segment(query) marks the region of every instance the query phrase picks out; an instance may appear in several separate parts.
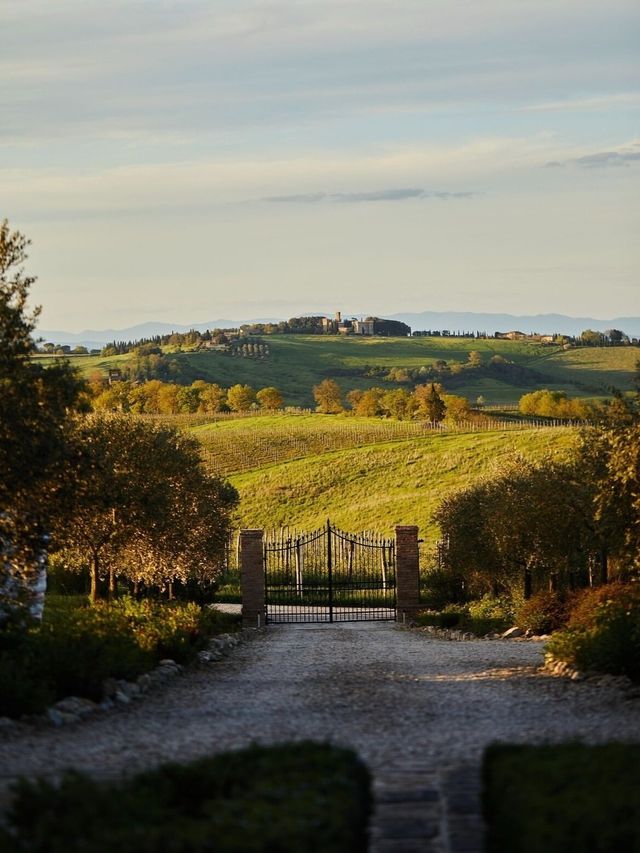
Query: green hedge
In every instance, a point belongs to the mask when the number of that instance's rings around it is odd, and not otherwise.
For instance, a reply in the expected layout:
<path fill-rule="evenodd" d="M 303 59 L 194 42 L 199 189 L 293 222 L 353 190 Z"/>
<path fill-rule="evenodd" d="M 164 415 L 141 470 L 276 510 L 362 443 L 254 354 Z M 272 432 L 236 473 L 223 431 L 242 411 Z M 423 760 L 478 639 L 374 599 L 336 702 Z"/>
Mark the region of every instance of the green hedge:
<path fill-rule="evenodd" d="M 85 853 L 202 853 L 316 853 L 364 853 L 367 848 L 367 822 L 371 806 L 370 781 L 367 769 L 352 751 L 310 742 L 269 747 L 256 747 L 198 760 L 187 765 L 169 764 L 121 782 L 96 782 L 78 773 L 68 773 L 58 788 L 46 781 L 20 781 L 5 831 L 0 829 L 0 849 L 9 853 L 63 853 L 78 851 Z"/>
<path fill-rule="evenodd" d="M 176 602 L 138 601 L 126 598 L 112 603 L 90 607 L 83 596 L 52 596 L 47 598 L 43 624 L 4 626 L 0 634 L 0 715 L 13 717 L 40 712 L 57 700 L 72 695 L 101 700 L 104 679 L 111 678 L 133 679 L 165 657 L 182 663 L 189 662 L 205 644 L 209 635 L 236 629 L 239 618 L 197 605 Z"/>
<path fill-rule="evenodd" d="M 483 795 L 484 811 L 488 829 L 488 853 L 638 853 L 640 846 L 640 744 L 616 744 L 589 746 L 575 743 L 555 746 L 525 746 L 495 745 L 486 750 L 483 767 L 484 786 Z"/>

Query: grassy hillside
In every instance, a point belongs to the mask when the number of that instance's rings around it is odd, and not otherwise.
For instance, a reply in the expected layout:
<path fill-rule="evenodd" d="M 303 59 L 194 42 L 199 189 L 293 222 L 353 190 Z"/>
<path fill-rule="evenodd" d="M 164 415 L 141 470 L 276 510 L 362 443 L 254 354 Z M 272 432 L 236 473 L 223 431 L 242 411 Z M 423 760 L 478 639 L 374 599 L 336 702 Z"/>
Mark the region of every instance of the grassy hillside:
<path fill-rule="evenodd" d="M 432 541 L 438 535 L 430 516 L 444 495 L 467 484 L 518 454 L 534 457 L 566 453 L 577 437 L 572 429 L 548 429 L 513 432 L 495 432 L 479 434 L 436 435 L 325 453 L 300 460 L 236 475 L 230 478 L 241 495 L 238 526 L 271 529 L 286 525 L 299 529 L 314 529 L 329 518 L 340 527 L 355 531 L 370 529 L 391 533 L 395 524 L 418 524 L 422 535 Z"/>
<path fill-rule="evenodd" d="M 533 361 L 530 366 L 553 377 L 564 384 L 567 391 L 572 394 L 601 394 L 612 387 L 625 391 L 632 389 L 631 380 L 637 364 L 640 360 L 640 350 L 636 347 L 611 347 L 589 348 L 585 347 L 550 353 Z"/>
<path fill-rule="evenodd" d="M 292 335 L 268 336 L 270 356 L 263 361 L 212 352 L 175 353 L 171 356 L 186 365 L 191 376 L 227 386 L 237 383 L 248 383 L 257 388 L 273 384 L 284 392 L 286 405 L 309 406 L 313 405 L 312 386 L 328 376 L 334 377 L 345 391 L 377 385 L 396 387 L 377 376 L 364 376 L 367 369 L 418 368 L 443 360 L 452 365 L 467 363 L 470 350 L 478 351 L 486 364 L 494 354 L 539 375 L 522 376 L 509 380 L 498 377 L 477 376 L 465 371 L 464 382 L 451 389 L 474 400 L 481 394 L 489 402 L 516 402 L 523 394 L 540 387 L 566 390 L 575 395 L 591 396 L 607 394 L 611 385 L 629 391 L 636 360 L 640 357 L 640 350 L 634 347 L 589 348 L 564 350 L 527 341 L 477 340 L 458 338 L 350 338 Z M 85 375 L 125 364 L 131 355 L 113 357 L 83 356 L 70 358 Z"/>
<path fill-rule="evenodd" d="M 227 475 L 245 472 L 270 465 L 335 451 L 394 441 L 406 441 L 433 436 L 434 427 L 422 421 L 400 421 L 358 417 L 347 415 L 335 416 L 316 414 L 279 414 L 199 423 L 183 416 L 161 418 L 167 422 L 188 427 L 202 444 L 207 462 L 216 473 Z M 508 431 L 524 429 L 525 424 L 519 421 L 506 422 L 492 420 L 486 423 L 446 425 L 445 429 L 451 432 L 494 431 L 502 426 Z"/>

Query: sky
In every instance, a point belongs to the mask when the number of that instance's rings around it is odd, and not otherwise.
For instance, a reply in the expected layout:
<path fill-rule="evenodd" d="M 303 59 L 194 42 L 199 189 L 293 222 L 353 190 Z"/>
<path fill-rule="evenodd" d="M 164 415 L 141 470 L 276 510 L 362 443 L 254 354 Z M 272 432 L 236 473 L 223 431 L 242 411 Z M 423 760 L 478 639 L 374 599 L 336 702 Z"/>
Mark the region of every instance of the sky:
<path fill-rule="evenodd" d="M 560 313 L 606 319 L 640 314 L 640 218 L 640 4 L 632 0 L 303 0 L 0 0 L 0 215 L 33 240 L 27 269 L 39 277 L 32 298 L 43 306 L 41 329 L 122 328 L 148 320 L 183 323 L 332 312 L 387 314 L 408 311 L 497 311 L 517 314 Z"/>

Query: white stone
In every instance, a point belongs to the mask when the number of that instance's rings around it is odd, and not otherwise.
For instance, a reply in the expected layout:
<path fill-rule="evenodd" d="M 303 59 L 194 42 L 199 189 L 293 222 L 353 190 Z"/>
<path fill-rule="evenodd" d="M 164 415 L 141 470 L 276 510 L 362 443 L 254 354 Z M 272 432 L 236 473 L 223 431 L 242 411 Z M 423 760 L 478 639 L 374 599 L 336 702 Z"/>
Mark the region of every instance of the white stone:
<path fill-rule="evenodd" d="M 525 632 L 524 630 L 516 626 L 514 626 L 506 631 L 501 635 L 503 639 L 512 639 L 524 636 Z"/>

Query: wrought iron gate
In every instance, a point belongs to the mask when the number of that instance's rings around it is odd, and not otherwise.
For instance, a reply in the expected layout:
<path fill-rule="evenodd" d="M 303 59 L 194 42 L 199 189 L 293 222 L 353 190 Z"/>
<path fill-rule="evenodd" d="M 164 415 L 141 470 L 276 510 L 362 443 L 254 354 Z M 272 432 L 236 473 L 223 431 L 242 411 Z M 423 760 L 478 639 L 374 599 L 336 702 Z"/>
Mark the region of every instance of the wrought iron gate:
<path fill-rule="evenodd" d="M 295 535 L 280 533 L 266 538 L 264 544 L 266 619 L 270 623 L 291 622 L 320 622 L 394 620 L 396 603 L 395 540 L 368 533 L 359 534 L 345 533 L 327 522 L 326 526 L 310 533 Z"/>

